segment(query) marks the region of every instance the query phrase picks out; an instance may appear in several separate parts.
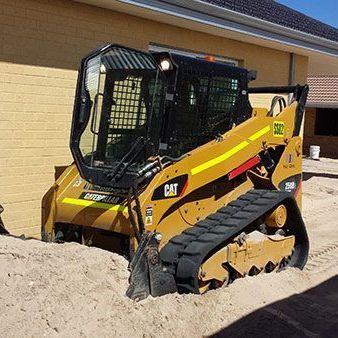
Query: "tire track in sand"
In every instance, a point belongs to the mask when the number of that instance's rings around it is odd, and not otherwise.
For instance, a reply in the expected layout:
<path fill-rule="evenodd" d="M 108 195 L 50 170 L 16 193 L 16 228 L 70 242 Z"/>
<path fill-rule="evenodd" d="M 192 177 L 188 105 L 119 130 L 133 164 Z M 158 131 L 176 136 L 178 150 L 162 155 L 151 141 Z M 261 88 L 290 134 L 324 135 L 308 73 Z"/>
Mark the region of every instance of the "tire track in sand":
<path fill-rule="evenodd" d="M 318 270 L 322 270 L 332 265 L 338 265 L 338 241 L 334 241 L 324 245 L 317 249 L 310 252 L 307 264 L 306 265 L 305 270 L 309 271 L 310 273 L 314 272 L 318 272 Z"/>

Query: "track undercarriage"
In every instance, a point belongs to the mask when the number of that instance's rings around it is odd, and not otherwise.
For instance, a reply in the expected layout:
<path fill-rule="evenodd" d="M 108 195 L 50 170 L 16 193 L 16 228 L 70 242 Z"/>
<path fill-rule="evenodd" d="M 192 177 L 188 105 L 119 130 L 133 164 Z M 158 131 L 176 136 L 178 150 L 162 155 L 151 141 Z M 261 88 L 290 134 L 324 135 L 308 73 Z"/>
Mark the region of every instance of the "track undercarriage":
<path fill-rule="evenodd" d="M 302 268 L 306 263 L 308 252 L 308 239 L 304 224 L 295 200 L 287 193 L 278 191 L 262 190 L 252 190 L 227 205 L 194 226 L 184 231 L 180 235 L 173 237 L 165 247 L 159 253 L 155 246 L 150 249 L 147 245 L 141 245 L 131 265 L 131 286 L 127 292 L 128 296 L 134 299 L 142 299 L 149 294 L 160 295 L 176 291 L 183 293 L 203 293 L 207 291 L 230 283 L 237 278 L 267 272 L 278 271 L 287 266 Z M 139 271 L 134 267 L 138 265 L 141 255 L 145 252 L 149 255 L 149 250 L 153 250 L 150 259 L 143 261 L 142 271 L 151 274 L 156 264 L 162 276 L 150 276 L 158 282 L 153 285 L 161 289 L 149 289 L 144 292 L 140 284 Z M 283 216 L 272 213 L 282 206 L 287 211 Z M 275 217 L 276 223 L 271 222 L 271 215 Z M 176 288 L 172 286 L 174 277 Z M 284 222 L 278 222 L 285 216 Z M 138 289 L 133 288 L 137 283 Z"/>

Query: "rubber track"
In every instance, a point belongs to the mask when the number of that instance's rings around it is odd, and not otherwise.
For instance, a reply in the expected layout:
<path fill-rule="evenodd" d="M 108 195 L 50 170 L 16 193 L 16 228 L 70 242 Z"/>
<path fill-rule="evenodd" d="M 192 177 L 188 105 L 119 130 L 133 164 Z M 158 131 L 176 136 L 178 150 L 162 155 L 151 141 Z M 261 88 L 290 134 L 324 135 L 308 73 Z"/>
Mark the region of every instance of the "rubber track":
<path fill-rule="evenodd" d="M 185 249 L 189 244 L 200 236 L 212 230 L 213 227 L 224 221 L 249 204 L 257 198 L 253 193 L 248 196 L 243 195 L 240 199 L 230 202 L 227 206 L 220 209 L 215 213 L 208 216 L 206 219 L 199 222 L 196 225 L 185 230 L 179 235 L 172 238 L 168 243 L 161 251 L 160 255 L 163 263 L 166 267 L 171 273 L 175 274 L 178 260 L 183 253 Z"/>
<path fill-rule="evenodd" d="M 197 223 L 194 227 L 187 229 L 177 236 L 173 237 L 161 251 L 161 258 L 164 265 L 175 277 L 178 289 L 180 293 L 199 293 L 198 276 L 200 266 L 210 253 L 222 247 L 226 246 L 228 241 L 245 230 L 245 228 L 263 216 L 270 210 L 281 203 L 286 203 L 290 208 L 292 215 L 291 219 L 296 219 L 298 236 L 296 236 L 296 243 L 300 242 L 299 251 L 292 265 L 302 268 L 305 264 L 308 253 L 308 240 L 304 224 L 301 217 L 295 201 L 289 193 L 285 192 L 265 190 L 251 190 L 226 206 L 220 209 L 215 213 L 210 215 L 205 219 Z"/>

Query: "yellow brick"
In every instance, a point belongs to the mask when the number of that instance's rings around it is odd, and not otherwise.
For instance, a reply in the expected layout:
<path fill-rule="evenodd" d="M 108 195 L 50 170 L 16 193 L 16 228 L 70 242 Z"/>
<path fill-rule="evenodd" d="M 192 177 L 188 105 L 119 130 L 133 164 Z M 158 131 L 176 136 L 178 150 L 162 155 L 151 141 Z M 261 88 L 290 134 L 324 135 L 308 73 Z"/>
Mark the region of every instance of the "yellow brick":
<path fill-rule="evenodd" d="M 15 123 L 11 121 L 6 121 L 6 120 L 4 121 L 0 121 L 0 130 L 8 131 L 11 130 L 15 130 L 16 128 L 16 127 Z"/>
<path fill-rule="evenodd" d="M 36 210 L 40 209 L 41 203 L 40 199 L 36 199 L 38 200 L 33 200 L 25 202 L 19 203 L 4 204 L 3 203 L 1 204 L 4 205 L 4 212 L 2 215 L 8 215 L 5 217 L 11 217 L 10 214 L 12 214 L 21 209 L 28 213 L 31 211 L 29 210 L 34 210 L 34 215 L 36 212 Z M 3 193 L 0 197 L 3 198 Z"/>
<path fill-rule="evenodd" d="M 0 203 L 5 203 L 6 208 L 4 218 L 10 220 L 10 229 L 17 229 L 15 233 L 39 234 L 40 212 L 41 199 L 46 190 L 53 184 L 54 166 L 70 164 L 72 160 L 68 145 L 78 67 L 80 61 L 83 56 L 104 42 L 110 41 L 145 50 L 150 42 L 243 60 L 241 65 L 258 70 L 258 78 L 253 85 L 287 85 L 289 54 L 284 52 L 177 27 L 71 1 L 57 0 L 0 0 L 0 159 Z M 307 71 L 307 57 L 296 56 L 296 80 L 303 80 Z"/>
<path fill-rule="evenodd" d="M 45 123 L 43 122 L 26 122 L 24 125 L 24 130 L 28 131 L 31 130 L 37 130 L 39 131 L 45 129 Z"/>
<path fill-rule="evenodd" d="M 25 17 L 26 15 L 26 9 L 22 8 L 19 8 L 15 6 L 5 4 L 3 7 L 3 11 L 7 17 L 8 16 L 9 16 L 13 18 L 20 17 Z"/>
<path fill-rule="evenodd" d="M 0 160 L 0 167 L 3 168 L 4 166 L 10 168 L 14 166 L 23 166 L 24 164 L 23 159 L 11 158 L 3 158 L 1 159 Z"/>
<path fill-rule="evenodd" d="M 29 201 L 36 199 L 40 199 L 42 197 L 40 192 L 23 192 L 23 191 L 16 194 L 14 194 L 6 195 L 4 201 L 3 199 L 3 203 L 7 204 L 14 203 Z"/>
<path fill-rule="evenodd" d="M 12 149 L 20 147 L 23 147 L 25 141 L 19 140 L 21 141 L 9 139 L 1 139 L 1 136 L 0 138 L 0 149 Z"/>
<path fill-rule="evenodd" d="M 8 111 L 15 112 L 21 112 L 23 108 L 23 107 L 22 103 L 13 103 L 3 102 L 0 106 L 0 113 L 7 113 Z"/>
<path fill-rule="evenodd" d="M 42 148 L 46 146 L 46 142 L 45 140 L 35 139 L 27 139 L 23 141 L 22 147 L 25 148 Z"/>
<path fill-rule="evenodd" d="M 21 226 L 26 223 L 27 224 L 32 223 L 33 219 L 27 219 L 26 222 L 17 222 L 13 223 L 13 228 L 9 228 L 12 234 L 18 236 L 25 235 L 25 237 L 30 237 L 39 239 L 40 238 L 40 234 L 41 228 L 39 225 L 29 226 Z"/>
<path fill-rule="evenodd" d="M 6 124 L 7 125 L 8 125 L 8 121 L 0 121 L 0 140 L 3 140 L 10 139 L 14 138 L 15 130 L 10 130 L 10 128 L 6 128 Z M 1 126 L 5 126 L 2 130 L 1 127 Z"/>

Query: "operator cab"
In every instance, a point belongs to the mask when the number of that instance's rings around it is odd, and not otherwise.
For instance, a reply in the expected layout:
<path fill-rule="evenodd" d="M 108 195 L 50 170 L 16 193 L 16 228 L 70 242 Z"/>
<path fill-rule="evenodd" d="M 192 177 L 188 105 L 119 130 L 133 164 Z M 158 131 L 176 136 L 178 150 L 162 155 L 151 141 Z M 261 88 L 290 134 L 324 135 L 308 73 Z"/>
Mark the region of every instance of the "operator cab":
<path fill-rule="evenodd" d="M 79 75 L 73 117 L 71 137 L 71 149 L 81 176 L 91 183 L 105 187 L 128 188 L 146 177 L 149 180 L 156 172 L 155 156 L 165 166 L 180 158 L 193 149 L 214 139 L 250 117 L 252 109 L 248 99 L 248 70 L 216 62 L 169 53 L 147 53 L 122 46 L 109 44 L 93 52 L 82 60 Z"/>

